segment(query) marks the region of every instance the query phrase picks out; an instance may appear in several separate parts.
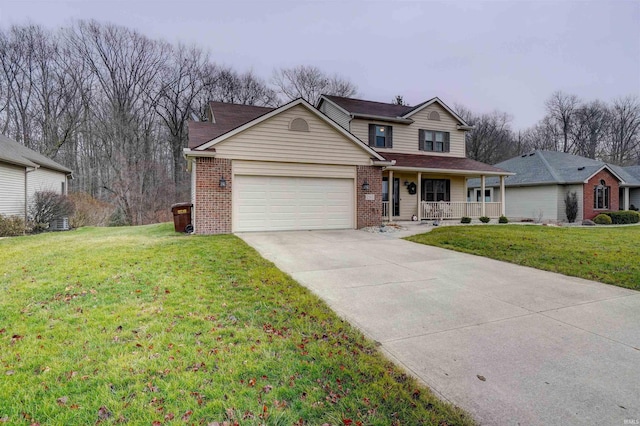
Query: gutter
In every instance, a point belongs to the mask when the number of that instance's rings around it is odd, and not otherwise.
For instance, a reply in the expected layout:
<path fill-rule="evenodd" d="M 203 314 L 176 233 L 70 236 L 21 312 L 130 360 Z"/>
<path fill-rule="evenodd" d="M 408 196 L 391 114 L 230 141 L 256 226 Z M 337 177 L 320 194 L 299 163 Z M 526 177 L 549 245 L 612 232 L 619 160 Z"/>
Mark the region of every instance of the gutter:
<path fill-rule="evenodd" d="M 396 164 L 396 160 L 386 160 L 382 161 L 378 160 L 372 160 L 372 165 L 377 166 L 393 166 Z"/>
<path fill-rule="evenodd" d="M 401 166 L 397 167 L 393 166 L 385 168 L 394 171 L 422 172 L 431 173 L 445 173 L 457 175 L 472 176 L 484 175 L 487 176 L 507 176 L 514 175 L 517 173 L 507 172 L 479 171 L 475 170 L 447 169 L 434 168 L 412 167 L 405 167 Z"/>
<path fill-rule="evenodd" d="M 372 120 L 405 124 L 409 124 L 414 123 L 414 120 L 405 118 L 374 115 L 366 114 L 354 113 L 348 114 L 353 118 Z"/>
<path fill-rule="evenodd" d="M 459 130 L 470 131 L 475 129 L 475 126 L 463 125 L 458 125 L 455 127 Z"/>

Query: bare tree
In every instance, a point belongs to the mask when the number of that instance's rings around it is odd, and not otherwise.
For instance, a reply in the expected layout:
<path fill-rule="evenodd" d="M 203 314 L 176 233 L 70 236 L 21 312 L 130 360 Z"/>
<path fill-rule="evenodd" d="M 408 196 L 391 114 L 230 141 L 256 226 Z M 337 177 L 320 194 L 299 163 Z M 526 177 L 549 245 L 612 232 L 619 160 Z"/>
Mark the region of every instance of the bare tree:
<path fill-rule="evenodd" d="M 532 127 L 521 132 L 520 137 L 520 149 L 521 153 L 526 151 L 541 150 L 558 151 L 561 145 L 562 137 L 557 127 L 553 121 L 549 116 L 545 116 L 543 119 Z"/>
<path fill-rule="evenodd" d="M 68 40 L 95 77 L 96 84 L 101 96 L 94 99 L 89 116 L 94 131 L 90 134 L 100 146 L 103 162 L 102 167 L 108 166 L 109 170 L 103 178 L 103 188 L 112 194 L 129 224 L 142 224 L 143 195 L 149 193 L 154 184 L 154 164 L 161 156 L 157 142 L 157 125 L 154 112 L 148 101 L 156 96 L 151 92 L 157 88 L 156 82 L 165 65 L 167 50 L 166 44 L 154 42 L 134 31 L 114 25 L 103 25 L 91 20 L 90 22 L 80 22 L 70 30 Z"/>
<path fill-rule="evenodd" d="M 574 144 L 573 153 L 579 155 L 595 159 L 602 144 L 609 130 L 610 118 L 610 114 L 607 105 L 598 100 L 580 106 L 576 111 L 574 122 L 571 131 Z"/>
<path fill-rule="evenodd" d="M 490 164 L 494 164 L 507 159 L 519 153 L 518 148 L 511 126 L 512 117 L 506 113 L 496 111 L 486 114 L 475 114 L 466 108 L 461 106 L 456 106 L 457 112 L 466 122 L 474 127 L 473 130 L 466 132 L 466 148 L 467 156 L 472 159 Z"/>
<path fill-rule="evenodd" d="M 545 102 L 548 116 L 558 127 L 563 138 L 562 152 L 570 152 L 572 147 L 570 139 L 571 133 L 571 127 L 575 119 L 576 110 L 577 110 L 580 104 L 580 100 L 575 96 L 558 91 L 553 93 L 551 97 Z"/>
<path fill-rule="evenodd" d="M 634 163 L 640 161 L 640 101 L 637 96 L 630 96 L 614 100 L 610 110 L 611 112 L 611 121 L 609 139 L 607 150 L 606 159 L 614 164 L 623 165 L 629 165 Z"/>
<path fill-rule="evenodd" d="M 197 100 L 201 93 L 213 84 L 215 77 L 207 73 L 208 55 L 200 49 L 194 46 L 188 47 L 179 45 L 170 49 L 169 61 L 164 68 L 160 79 L 161 85 L 153 104 L 157 113 L 163 122 L 169 135 L 168 142 L 172 155 L 173 181 L 179 187 L 185 180 L 183 153 L 183 149 L 187 144 L 187 130 L 186 125 L 187 121 L 198 107 Z"/>
<path fill-rule="evenodd" d="M 251 71 L 240 73 L 230 68 L 226 67 L 224 68 L 218 68 L 209 92 L 206 101 L 216 101 L 247 105 L 268 106 L 273 106 L 277 105 L 278 101 L 276 92 L 267 85 L 265 81 L 261 79 Z"/>
<path fill-rule="evenodd" d="M 357 95 L 357 87 L 348 80 L 336 74 L 332 75 L 327 75 L 318 68 L 314 66 L 309 66 L 301 65 L 296 67 L 279 69 L 274 71 L 272 78 L 272 82 L 276 88 L 277 93 L 286 100 L 293 100 L 301 97 L 313 105 L 316 105 L 319 99 L 322 94 L 350 97 Z"/>

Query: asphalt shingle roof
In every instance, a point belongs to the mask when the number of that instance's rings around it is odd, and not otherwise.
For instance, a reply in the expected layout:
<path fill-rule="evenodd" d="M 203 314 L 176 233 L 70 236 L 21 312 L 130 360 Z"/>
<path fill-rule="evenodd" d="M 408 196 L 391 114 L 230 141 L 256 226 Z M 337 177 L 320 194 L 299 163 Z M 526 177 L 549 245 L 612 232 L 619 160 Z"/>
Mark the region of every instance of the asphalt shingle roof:
<path fill-rule="evenodd" d="M 623 167 L 608 164 L 601 161 L 562 152 L 536 150 L 536 151 L 516 157 L 510 159 L 497 164 L 495 166 L 508 171 L 516 173 L 516 175 L 506 177 L 505 186 L 539 185 L 550 184 L 575 184 L 582 183 L 604 166 L 608 167 L 627 184 L 634 185 L 640 185 L 640 180 L 630 173 Z M 500 181 L 496 178 L 489 178 L 485 181 L 487 186 L 498 186 Z M 480 187 L 480 179 L 469 179 L 468 187 Z"/>
<path fill-rule="evenodd" d="M 502 169 L 473 160 L 466 158 L 449 157 L 429 155 L 421 155 L 390 153 L 386 152 L 382 154 L 387 160 L 395 160 L 395 167 L 405 167 L 448 170 L 459 170 L 485 172 L 500 173 L 505 172 Z"/>
<path fill-rule="evenodd" d="M 216 102 L 210 102 L 210 107 L 213 112 L 215 123 L 191 121 L 188 122 L 189 138 L 189 148 L 193 149 L 249 122 L 261 116 L 274 110 L 274 108 Z"/>
<path fill-rule="evenodd" d="M 323 95 L 328 99 L 350 113 L 359 114 L 381 116 L 392 118 L 399 118 L 417 107 L 408 106 L 386 103 L 365 100 L 328 95 Z"/>
<path fill-rule="evenodd" d="M 72 173 L 72 170 L 37 152 L 3 135 L 0 135 L 0 161 L 27 167 L 35 167 L 39 166 L 54 170 L 60 171 L 66 173 Z"/>

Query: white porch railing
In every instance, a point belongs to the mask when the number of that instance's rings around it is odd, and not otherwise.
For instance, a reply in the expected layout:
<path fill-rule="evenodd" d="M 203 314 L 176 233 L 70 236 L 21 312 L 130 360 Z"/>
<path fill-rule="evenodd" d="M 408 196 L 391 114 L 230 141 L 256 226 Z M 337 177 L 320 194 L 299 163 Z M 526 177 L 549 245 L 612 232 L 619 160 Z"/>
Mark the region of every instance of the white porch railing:
<path fill-rule="evenodd" d="M 383 201 L 382 204 L 382 216 L 383 218 L 387 218 L 388 217 L 389 207 L 389 202 L 387 201 Z"/>
<path fill-rule="evenodd" d="M 421 219 L 458 219 L 465 217 L 478 218 L 482 216 L 482 202 L 427 202 L 423 201 L 421 204 Z M 501 202 L 485 202 L 485 216 L 492 218 L 498 218 L 501 214 Z"/>

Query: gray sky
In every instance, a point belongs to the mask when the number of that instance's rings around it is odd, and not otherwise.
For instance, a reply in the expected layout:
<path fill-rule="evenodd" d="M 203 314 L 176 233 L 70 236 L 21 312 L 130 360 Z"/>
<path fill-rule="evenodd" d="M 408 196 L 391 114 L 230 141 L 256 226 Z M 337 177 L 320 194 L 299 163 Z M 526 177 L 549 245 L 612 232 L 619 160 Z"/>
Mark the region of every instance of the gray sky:
<path fill-rule="evenodd" d="M 342 74 L 358 85 L 360 98 L 389 102 L 399 93 L 411 106 L 436 95 L 449 105 L 462 104 L 476 112 L 505 111 L 514 116 L 513 129 L 522 129 L 536 123 L 544 114 L 544 102 L 556 89 L 571 93 L 587 100 L 600 99 L 606 101 L 625 95 L 640 95 L 640 0 L 586 1 L 376 1 L 354 0 L 333 1 L 277 0 L 253 1 L 244 0 L 186 1 L 98 1 L 88 0 L 60 1 L 0 0 L 0 27 L 32 21 L 53 28 L 68 25 L 74 19 L 95 19 L 132 27 L 151 37 L 197 44 L 211 50 L 213 60 L 241 71 L 251 69 L 267 80 L 274 68 L 306 64 L 317 65 L 326 72 Z"/>

